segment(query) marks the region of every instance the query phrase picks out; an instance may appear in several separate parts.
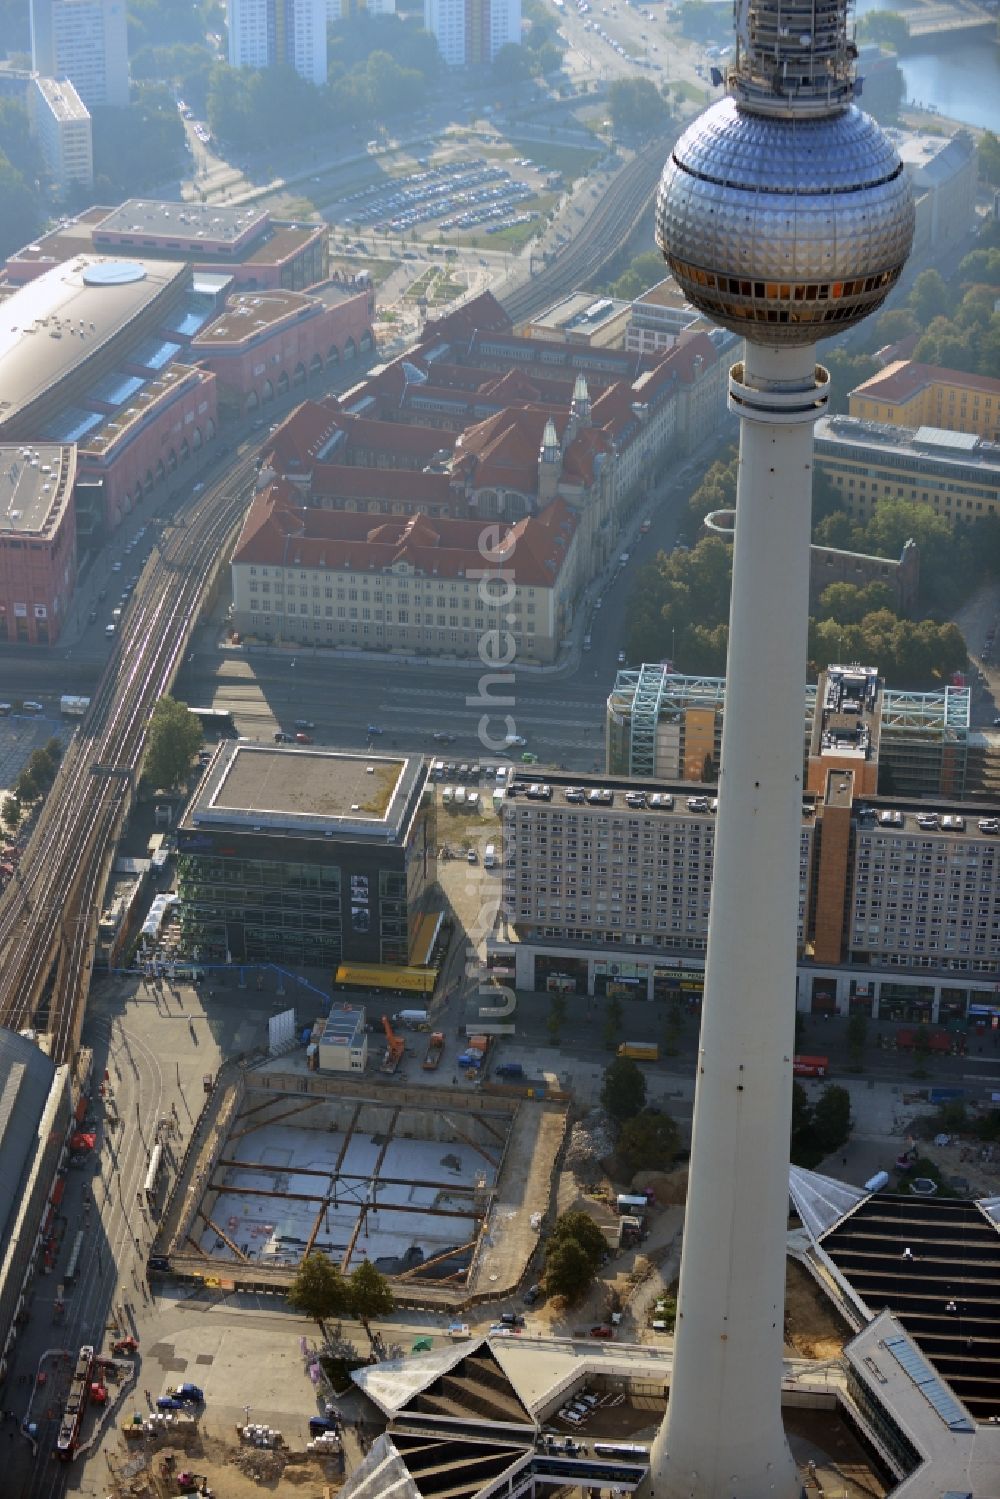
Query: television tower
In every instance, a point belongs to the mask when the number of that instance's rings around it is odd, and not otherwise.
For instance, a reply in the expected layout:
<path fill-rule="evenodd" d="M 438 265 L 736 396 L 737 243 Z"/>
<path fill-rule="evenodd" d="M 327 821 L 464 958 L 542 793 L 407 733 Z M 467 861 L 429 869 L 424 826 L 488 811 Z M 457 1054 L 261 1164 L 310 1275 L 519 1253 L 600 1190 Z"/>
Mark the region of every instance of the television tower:
<path fill-rule="evenodd" d="M 783 1429 L 780 1407 L 802 802 L 801 702 L 806 668 L 813 425 L 828 403 L 829 375 L 815 360 L 815 342 L 849 329 L 878 307 L 897 281 L 911 246 L 915 211 L 899 156 L 875 122 L 854 105 L 856 51 L 848 27 L 848 0 L 735 0 L 736 53 L 725 79 L 728 94 L 702 114 L 679 139 L 662 174 L 656 202 L 656 239 L 682 291 L 707 317 L 745 337 L 745 355 L 730 371 L 729 405 L 741 420 L 730 624 L 713 882 L 673 1371 L 666 1417 L 652 1448 L 650 1473 L 638 1492 L 648 1499 L 792 1499 L 802 1491 Z"/>

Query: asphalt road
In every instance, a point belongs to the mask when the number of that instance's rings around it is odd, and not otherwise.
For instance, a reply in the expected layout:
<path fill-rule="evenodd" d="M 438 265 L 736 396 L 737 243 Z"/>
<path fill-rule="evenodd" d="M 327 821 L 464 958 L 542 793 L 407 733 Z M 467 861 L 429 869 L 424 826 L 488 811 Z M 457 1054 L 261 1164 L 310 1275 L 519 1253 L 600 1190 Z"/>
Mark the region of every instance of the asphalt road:
<path fill-rule="evenodd" d="M 369 744 L 368 725 L 383 727 L 380 747 L 438 753 L 446 759 L 470 759 L 502 753 L 478 737 L 481 717 L 492 712 L 488 733 L 501 741 L 506 730 L 502 721 L 508 712 L 540 763 L 586 770 L 603 766 L 605 704 L 619 668 L 617 656 L 624 647 L 626 609 L 638 570 L 659 551 L 673 546 L 690 486 L 691 467 L 669 480 L 648 508 L 653 524 L 648 535 L 621 543 L 629 552 L 629 563 L 593 585 L 573 630 L 577 645 L 587 630 L 593 639 L 590 652 L 572 651 L 567 666 L 553 671 L 513 668 L 513 687 L 491 689 L 491 696 L 508 695 L 514 704 L 491 709 L 480 701 L 480 679 L 487 669 L 476 663 L 405 663 L 372 655 L 345 658 L 311 651 L 263 650 L 248 654 L 218 649 L 212 637 L 197 646 L 178 684 L 178 694 L 194 703 L 232 708 L 238 732 L 252 738 L 269 739 L 277 726 L 290 729 L 297 718 L 314 721 L 316 743 L 354 748 Z M 453 745 L 436 746 L 431 736 L 438 731 L 456 735 Z"/>

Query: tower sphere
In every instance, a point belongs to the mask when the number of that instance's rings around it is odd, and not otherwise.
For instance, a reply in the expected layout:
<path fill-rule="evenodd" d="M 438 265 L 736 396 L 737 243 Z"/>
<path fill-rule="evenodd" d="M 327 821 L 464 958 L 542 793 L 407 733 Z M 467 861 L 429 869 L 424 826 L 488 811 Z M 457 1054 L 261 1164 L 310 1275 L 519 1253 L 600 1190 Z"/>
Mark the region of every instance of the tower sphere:
<path fill-rule="evenodd" d="M 712 320 L 757 343 L 778 347 L 808 344 L 844 331 L 878 308 L 896 282 L 911 248 L 915 213 L 907 179 L 895 148 L 872 118 L 852 105 L 823 114 L 774 115 L 751 109 L 727 97 L 700 115 L 678 140 L 662 174 L 656 200 L 655 235 L 666 262 L 689 300 Z"/>

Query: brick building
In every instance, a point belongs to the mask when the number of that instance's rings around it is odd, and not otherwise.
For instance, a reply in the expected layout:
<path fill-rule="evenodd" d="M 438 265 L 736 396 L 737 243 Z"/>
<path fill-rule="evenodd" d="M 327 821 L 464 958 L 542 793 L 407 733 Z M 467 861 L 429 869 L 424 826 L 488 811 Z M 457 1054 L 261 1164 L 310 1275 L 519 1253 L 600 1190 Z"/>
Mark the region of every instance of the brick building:
<path fill-rule="evenodd" d="M 371 283 L 357 286 L 332 281 L 312 294 L 275 289 L 257 292 L 239 292 L 228 297 L 222 313 L 191 339 L 191 355 L 218 378 L 227 412 L 235 416 L 253 412 L 270 401 L 321 377 L 327 368 L 335 368 L 371 351 L 373 343 L 374 289 Z"/>
<path fill-rule="evenodd" d="M 70 606 L 76 573 L 76 534 L 74 512 L 76 454 L 72 444 L 0 444 L 0 642 L 47 645 L 57 642 Z"/>

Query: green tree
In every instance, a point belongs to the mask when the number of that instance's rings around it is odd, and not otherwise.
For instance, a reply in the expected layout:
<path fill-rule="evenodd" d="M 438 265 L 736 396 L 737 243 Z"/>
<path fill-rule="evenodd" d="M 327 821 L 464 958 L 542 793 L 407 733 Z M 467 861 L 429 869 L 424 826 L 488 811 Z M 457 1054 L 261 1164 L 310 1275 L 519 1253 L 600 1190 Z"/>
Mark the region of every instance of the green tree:
<path fill-rule="evenodd" d="M 1000 185 L 1000 141 L 995 133 L 991 131 L 985 131 L 979 142 L 977 155 L 979 176 L 994 186 Z"/>
<path fill-rule="evenodd" d="M 824 1155 L 836 1150 L 849 1139 L 852 1122 L 849 1090 L 831 1083 L 825 1088 L 813 1107 L 812 1130 L 817 1145 Z"/>
<path fill-rule="evenodd" d="M 493 60 L 492 69 L 493 80 L 500 86 L 516 86 L 527 82 L 532 75 L 530 52 L 519 44 L 508 43 L 498 50 Z"/>
<path fill-rule="evenodd" d="M 613 996 L 607 1003 L 604 1026 L 604 1044 L 609 1049 L 615 1049 L 621 1031 L 622 1013 L 622 1005 L 617 996 Z"/>
<path fill-rule="evenodd" d="M 45 753 L 54 764 L 58 764 L 62 760 L 63 750 L 62 743 L 58 737 L 52 736 L 47 741 L 44 747 Z"/>
<path fill-rule="evenodd" d="M 645 138 L 654 134 L 665 127 L 670 117 L 668 107 L 652 80 L 640 77 L 613 80 L 608 91 L 608 103 L 611 116 L 616 131 Z"/>
<path fill-rule="evenodd" d="M 950 312 L 951 301 L 948 287 L 941 275 L 936 269 L 931 268 L 920 273 L 915 279 L 908 301 L 919 326 L 927 329 L 937 316 L 945 316 Z"/>
<path fill-rule="evenodd" d="M 558 1042 L 566 1015 L 567 1008 L 565 995 L 554 991 L 549 997 L 549 1014 L 547 1020 L 547 1027 L 548 1033 L 553 1042 Z"/>
<path fill-rule="evenodd" d="M 856 1070 L 861 1070 L 863 1066 L 868 1026 L 867 1016 L 862 1011 L 856 1011 L 850 1016 L 847 1027 L 847 1043 L 852 1066 Z"/>
<path fill-rule="evenodd" d="M 350 1309 L 348 1286 L 336 1264 L 320 1251 L 312 1251 L 302 1260 L 287 1292 L 287 1300 L 293 1308 L 316 1321 L 325 1340 L 327 1334 L 325 1323 L 342 1318 Z"/>
<path fill-rule="evenodd" d="M 12 834 L 16 831 L 21 821 L 22 809 L 17 797 L 9 794 L 4 800 L 0 814 L 0 820 L 8 831 Z"/>
<path fill-rule="evenodd" d="M 29 759 L 28 768 L 33 778 L 40 789 L 47 790 L 52 784 L 55 778 L 56 768 L 51 758 L 44 749 L 35 749 Z"/>
<path fill-rule="evenodd" d="M 352 1313 L 362 1324 L 370 1339 L 370 1321 L 388 1316 L 395 1307 L 394 1297 L 388 1281 L 369 1260 L 363 1260 L 352 1272 L 347 1283 L 349 1307 Z"/>
<path fill-rule="evenodd" d="M 668 1115 L 643 1112 L 625 1121 L 621 1128 L 616 1148 L 618 1156 L 630 1172 L 649 1169 L 667 1170 L 672 1162 L 678 1146 L 678 1132 L 676 1124 Z"/>
<path fill-rule="evenodd" d="M 875 321 L 874 327 L 877 344 L 883 346 L 896 343 L 911 334 L 919 331 L 919 325 L 911 308 L 904 307 L 890 309 L 882 313 Z"/>
<path fill-rule="evenodd" d="M 26 768 L 18 776 L 13 787 L 14 793 L 19 803 L 23 804 L 35 801 L 40 794 L 40 790 L 30 770 Z"/>
<path fill-rule="evenodd" d="M 646 1080 L 644 1074 L 633 1059 L 628 1057 L 616 1057 L 606 1068 L 600 1096 L 602 1105 L 608 1114 L 620 1124 L 640 1113 L 646 1103 Z"/>
<path fill-rule="evenodd" d="M 155 706 L 149 723 L 144 770 L 146 777 L 154 788 L 173 789 L 185 779 L 202 740 L 202 733 L 198 721 L 185 705 L 166 695 Z"/>
<path fill-rule="evenodd" d="M 857 33 L 860 40 L 885 43 L 896 51 L 904 49 L 909 38 L 909 25 L 905 17 L 893 11 L 875 11 L 867 14 L 858 21 Z"/>
<path fill-rule="evenodd" d="M 0 200 L 3 204 L 3 211 L 0 215 L 0 255 L 5 255 L 31 241 L 35 236 L 42 223 L 39 205 L 39 195 L 21 172 L 12 165 L 4 152 L 0 149 Z"/>
<path fill-rule="evenodd" d="M 571 1304 L 581 1299 L 592 1285 L 596 1269 L 580 1244 L 572 1239 L 551 1240 L 546 1250 L 543 1275 L 543 1282 L 547 1296 L 563 1298 L 567 1303 Z"/>
<path fill-rule="evenodd" d="M 600 1227 L 590 1215 L 581 1210 L 570 1210 L 558 1218 L 550 1236 L 550 1242 L 571 1241 L 579 1245 L 595 1270 L 607 1252 L 607 1241 Z"/>

